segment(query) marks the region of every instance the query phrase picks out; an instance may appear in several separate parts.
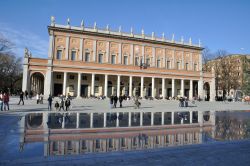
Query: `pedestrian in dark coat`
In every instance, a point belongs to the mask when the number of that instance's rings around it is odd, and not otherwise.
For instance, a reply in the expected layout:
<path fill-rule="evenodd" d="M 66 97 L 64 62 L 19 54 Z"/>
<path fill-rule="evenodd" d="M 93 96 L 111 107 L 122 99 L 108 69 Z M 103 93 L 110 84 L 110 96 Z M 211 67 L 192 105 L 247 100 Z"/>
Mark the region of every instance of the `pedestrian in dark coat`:
<path fill-rule="evenodd" d="M 23 101 L 24 94 L 21 90 L 20 97 L 20 99 L 18 105 L 19 105 L 22 100 L 23 104 L 24 106 L 24 99 Z"/>
<path fill-rule="evenodd" d="M 114 107 L 116 108 L 117 103 L 118 99 L 118 97 L 116 96 L 114 96 Z"/>
<path fill-rule="evenodd" d="M 124 97 L 123 96 L 119 96 L 120 109 L 121 107 L 122 109 L 122 104 Z"/>
<path fill-rule="evenodd" d="M 52 102 L 53 100 L 51 95 L 49 95 L 48 100 L 48 110 L 51 110 L 52 104 Z"/>

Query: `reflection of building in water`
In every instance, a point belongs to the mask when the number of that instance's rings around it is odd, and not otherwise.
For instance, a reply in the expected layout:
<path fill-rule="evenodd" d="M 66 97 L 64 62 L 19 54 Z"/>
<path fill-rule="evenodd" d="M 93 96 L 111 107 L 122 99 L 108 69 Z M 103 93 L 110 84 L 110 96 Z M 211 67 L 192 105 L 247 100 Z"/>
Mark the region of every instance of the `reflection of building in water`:
<path fill-rule="evenodd" d="M 244 113 L 241 112 L 240 114 L 236 112 L 232 113 L 224 112 L 220 112 L 222 113 L 218 113 L 218 115 L 216 118 L 216 131 L 215 138 L 221 140 L 219 139 L 228 140 L 236 140 L 248 138 L 250 137 L 250 118 L 249 113 L 246 112 Z"/>
<path fill-rule="evenodd" d="M 21 144 L 35 142 L 44 142 L 44 156 L 55 155 L 80 154 L 98 152 L 121 151 L 125 151 L 158 148 L 172 146 L 177 146 L 191 144 L 199 144 L 203 142 L 203 133 L 208 133 L 213 136 L 215 118 L 214 113 L 206 112 L 204 113 L 195 111 L 193 112 L 167 112 L 146 112 L 142 113 L 142 112 L 106 113 L 83 113 L 59 114 L 52 113 L 30 114 L 22 118 L 22 121 L 24 137 L 21 137 Z M 36 122 L 32 120 L 36 118 Z M 43 123 L 37 123 L 39 121 Z"/>

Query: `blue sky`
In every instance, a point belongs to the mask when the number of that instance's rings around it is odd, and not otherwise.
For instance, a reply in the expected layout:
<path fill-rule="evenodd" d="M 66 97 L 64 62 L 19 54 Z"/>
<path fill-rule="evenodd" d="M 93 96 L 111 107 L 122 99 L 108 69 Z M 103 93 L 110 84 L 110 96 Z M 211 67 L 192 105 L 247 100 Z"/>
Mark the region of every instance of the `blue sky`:
<path fill-rule="evenodd" d="M 168 0 L 125 0 L 121 1 L 117 0 L 85 0 L 19 0 L 2 0 L 0 8 L 0 33 L 11 40 L 15 45 L 15 51 L 18 56 L 23 56 L 24 47 L 28 47 L 31 51 L 33 56 L 46 58 L 48 51 L 48 34 L 47 27 L 50 23 L 50 16 L 53 15 L 56 19 L 56 23 L 65 24 L 68 17 L 71 19 L 71 25 L 79 26 L 82 18 L 87 26 L 92 26 L 96 20 L 98 27 L 105 27 L 108 23 L 113 30 L 118 30 L 118 26 L 122 26 L 122 31 L 129 31 L 132 26 L 135 32 L 140 33 L 142 27 L 147 35 L 153 32 L 159 37 L 164 31 L 166 38 L 171 38 L 172 34 L 175 33 L 175 39 L 180 40 L 182 35 L 187 42 L 191 36 L 193 43 L 198 43 L 199 38 L 204 46 L 208 47 L 213 53 L 219 49 L 223 49 L 231 53 L 250 54 L 250 0 Z"/>

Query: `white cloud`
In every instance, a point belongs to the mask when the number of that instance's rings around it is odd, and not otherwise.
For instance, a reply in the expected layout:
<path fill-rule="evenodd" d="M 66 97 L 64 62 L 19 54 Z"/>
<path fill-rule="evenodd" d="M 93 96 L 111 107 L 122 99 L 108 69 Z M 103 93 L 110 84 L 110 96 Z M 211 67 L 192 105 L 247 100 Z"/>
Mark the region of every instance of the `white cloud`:
<path fill-rule="evenodd" d="M 24 53 L 24 48 L 27 47 L 31 52 L 33 57 L 47 58 L 48 50 L 48 44 L 49 42 L 43 39 L 39 36 L 38 35 L 31 32 L 28 32 L 24 30 L 18 30 L 14 29 L 6 24 L 2 23 L 0 23 L 0 33 L 2 33 L 4 37 L 11 41 L 14 45 L 13 52 L 19 57 L 23 57 Z"/>

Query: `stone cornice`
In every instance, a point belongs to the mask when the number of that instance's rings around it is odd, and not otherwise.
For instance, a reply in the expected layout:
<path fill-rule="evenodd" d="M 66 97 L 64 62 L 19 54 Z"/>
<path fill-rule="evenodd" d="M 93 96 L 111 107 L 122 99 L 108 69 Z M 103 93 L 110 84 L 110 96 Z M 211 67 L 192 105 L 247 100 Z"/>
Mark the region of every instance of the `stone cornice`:
<path fill-rule="evenodd" d="M 71 33 L 82 34 L 95 36 L 104 37 L 110 38 L 127 40 L 134 41 L 144 42 L 154 44 L 159 44 L 167 46 L 173 46 L 181 48 L 185 48 L 192 49 L 200 51 L 202 51 L 204 48 L 197 46 L 192 44 L 192 45 L 184 43 L 173 41 L 175 42 L 172 42 L 168 40 L 163 40 L 165 41 L 158 39 L 151 39 L 148 37 L 143 37 L 139 35 L 130 35 L 130 34 L 114 32 L 102 30 L 94 30 L 90 28 L 85 28 L 84 30 L 78 27 L 73 27 L 69 28 L 62 26 L 59 25 L 55 26 L 48 26 L 48 30 L 50 34 L 52 30 L 53 31 L 57 31 Z"/>

